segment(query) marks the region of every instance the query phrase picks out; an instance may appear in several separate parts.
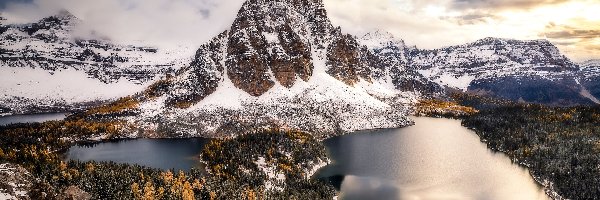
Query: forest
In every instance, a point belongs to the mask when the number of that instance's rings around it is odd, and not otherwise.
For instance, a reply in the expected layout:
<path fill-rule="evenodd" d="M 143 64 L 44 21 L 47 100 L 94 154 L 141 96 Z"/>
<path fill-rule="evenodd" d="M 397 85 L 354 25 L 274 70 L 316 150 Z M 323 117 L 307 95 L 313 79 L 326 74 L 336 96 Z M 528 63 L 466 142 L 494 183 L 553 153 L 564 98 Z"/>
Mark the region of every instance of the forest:
<path fill-rule="evenodd" d="M 463 117 L 463 125 L 475 131 L 489 148 L 506 153 L 514 162 L 526 166 L 530 171 L 535 179 L 547 188 L 564 198 L 573 199 L 594 199 L 600 196 L 600 106 L 590 107 L 585 106 L 577 107 L 552 107 L 535 104 L 518 103 L 482 98 L 471 95 L 460 95 L 455 98 L 461 105 L 476 108 L 479 112 Z"/>
<path fill-rule="evenodd" d="M 199 156 L 206 165 L 206 169 L 193 169 L 188 172 L 165 171 L 134 165 L 100 162 L 65 161 L 62 157 L 62 152 L 76 144 L 101 135 L 110 138 L 119 138 L 119 133 L 127 126 L 126 122 L 111 120 L 111 115 L 126 115 L 138 104 L 134 98 L 123 98 L 117 102 L 69 116 L 66 120 L 37 123 L 0 126 L 0 163 L 12 163 L 24 167 L 34 178 L 28 195 L 33 199 L 63 199 L 65 191 L 74 187 L 87 193 L 93 199 L 265 199 L 331 199 L 337 194 L 332 186 L 311 177 L 312 170 L 326 164 L 328 160 L 324 145 L 311 134 L 292 130 L 267 129 L 244 134 L 234 138 L 214 139 L 207 145 Z M 451 99 L 421 101 L 417 107 L 417 114 L 427 116 L 460 118 L 464 126 L 474 130 L 491 149 L 505 153 L 516 163 L 526 166 L 538 182 L 548 189 L 550 195 L 554 197 L 554 192 L 564 198 L 573 199 L 594 199 L 600 195 L 600 107 L 555 107 L 507 101 L 463 94 L 454 94 Z"/>
<path fill-rule="evenodd" d="M 204 169 L 192 169 L 188 172 L 164 171 L 141 166 L 108 162 L 94 162 L 64 161 L 61 153 L 76 143 L 87 142 L 87 139 L 99 135 L 114 135 L 122 125 L 115 121 L 89 121 L 84 116 L 101 114 L 112 110 L 108 108 L 99 108 L 91 112 L 76 114 L 62 121 L 54 121 L 39 123 L 0 126 L 0 163 L 12 163 L 24 167 L 33 177 L 28 196 L 32 199 L 65 199 L 65 192 L 71 188 L 86 192 L 93 199 L 263 199 L 267 197 L 274 199 L 303 199 L 307 197 L 311 199 L 332 199 L 335 194 L 333 187 L 312 178 L 306 171 L 327 160 L 324 146 L 308 133 L 279 130 L 264 130 L 234 138 L 215 140 L 207 146 L 201 155 L 207 164 L 208 175 Z M 265 158 L 265 165 L 284 175 L 285 180 L 274 180 L 275 187 L 270 188 L 266 185 L 269 180 L 264 170 L 259 167 L 257 161 L 259 157 Z M 125 99 L 120 105 L 132 104 L 130 100 Z"/>

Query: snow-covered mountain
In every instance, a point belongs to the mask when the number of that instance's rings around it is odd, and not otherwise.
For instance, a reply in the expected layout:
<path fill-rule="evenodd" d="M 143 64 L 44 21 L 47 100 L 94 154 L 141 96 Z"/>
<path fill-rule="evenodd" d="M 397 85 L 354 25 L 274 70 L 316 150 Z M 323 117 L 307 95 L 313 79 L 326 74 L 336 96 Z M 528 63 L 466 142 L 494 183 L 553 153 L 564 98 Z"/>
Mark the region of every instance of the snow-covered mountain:
<path fill-rule="evenodd" d="M 90 40 L 80 39 L 75 36 L 76 27 L 82 21 L 65 10 L 56 15 L 45 18 L 35 23 L 0 25 L 0 107 L 6 107 L 14 113 L 31 112 L 47 110 L 59 110 L 63 107 L 68 109 L 79 104 L 112 99 L 140 91 L 152 82 L 168 73 L 173 72 L 189 62 L 190 53 L 185 54 L 185 49 L 164 51 L 155 48 L 113 44 L 107 40 Z"/>
<path fill-rule="evenodd" d="M 579 83 L 580 75 L 580 70 L 579 66 L 560 53 L 556 47 L 546 40 L 532 40 L 528 41 L 494 38 L 485 38 L 472 43 L 430 50 L 418 49 L 414 47 L 408 47 L 400 40 L 394 38 L 388 34 L 384 34 L 369 41 L 377 41 L 371 46 L 377 55 L 387 57 L 399 63 L 405 63 L 407 69 L 417 71 L 428 79 L 442 86 L 449 88 L 515 100 L 556 105 L 593 104 L 595 95 L 584 95 L 586 88 Z"/>
<path fill-rule="evenodd" d="M 383 76 L 388 77 L 397 88 L 402 91 L 417 91 L 424 95 L 435 95 L 443 93 L 443 88 L 438 84 L 432 81 L 428 78 L 419 73 L 417 69 L 410 64 L 411 52 L 417 51 L 416 47 L 410 47 L 405 44 L 403 40 L 397 39 L 390 33 L 382 31 L 376 31 L 365 35 L 358 41 L 370 51 L 372 56 L 376 57 L 374 64 L 382 66 L 377 68 L 385 68 L 389 70 L 383 72 Z"/>
<path fill-rule="evenodd" d="M 264 0 L 249 0 L 243 4 L 231 28 L 201 47 L 190 65 L 179 70 L 176 75 L 151 86 L 145 95 L 136 97 L 140 100 L 139 115 L 127 117 L 130 122 L 142 128 L 146 136 L 156 133 L 160 136 L 167 134 L 172 137 L 195 135 L 211 136 L 235 134 L 241 129 L 260 127 L 285 127 L 314 132 L 322 135 L 365 129 L 401 127 L 410 123 L 407 117 L 408 110 L 403 104 L 414 102 L 417 92 L 402 92 L 390 77 L 394 73 L 389 66 L 377 64 L 379 60 L 353 36 L 345 34 L 331 25 L 321 0 L 276 1 Z"/>
<path fill-rule="evenodd" d="M 578 82 L 583 86 L 582 95 L 590 98 L 596 103 L 600 104 L 600 60 L 590 60 L 579 64 L 581 67 L 581 71 L 578 77 Z"/>

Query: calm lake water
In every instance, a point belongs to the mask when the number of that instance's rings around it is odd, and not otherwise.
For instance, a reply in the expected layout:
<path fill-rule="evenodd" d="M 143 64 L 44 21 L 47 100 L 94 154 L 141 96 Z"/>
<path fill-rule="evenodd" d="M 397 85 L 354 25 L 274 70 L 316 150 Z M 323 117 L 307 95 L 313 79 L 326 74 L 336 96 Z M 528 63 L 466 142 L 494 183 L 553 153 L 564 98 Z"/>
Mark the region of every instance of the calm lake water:
<path fill-rule="evenodd" d="M 84 145 L 71 147 L 66 154 L 67 159 L 72 159 L 84 161 L 113 161 L 119 163 L 137 164 L 144 166 L 166 170 L 172 169 L 178 170 L 188 171 L 192 168 L 204 168 L 199 161 L 199 156 L 205 144 L 211 140 L 196 137 L 191 139 L 144 139 L 126 140 L 111 142 L 105 142 L 92 145 Z"/>
<path fill-rule="evenodd" d="M 328 139 L 324 142 L 334 163 L 320 170 L 317 177 L 331 181 L 340 188 L 340 198 L 345 200 L 364 199 L 390 200 L 419 199 L 445 199 L 526 200 L 549 199 L 533 180 L 526 169 L 512 163 L 504 154 L 492 152 L 481 142 L 476 134 L 460 125 L 459 120 L 426 118 L 414 118 L 416 125 L 407 128 L 369 131 Z M 198 157 L 203 147 L 210 139 L 140 139 L 101 143 L 91 146 L 77 146 L 70 148 L 66 154 L 67 159 L 106 161 L 135 164 L 162 169 L 188 170 L 194 167 L 201 167 Z"/>
<path fill-rule="evenodd" d="M 61 120 L 65 118 L 68 113 L 47 113 L 46 114 L 42 114 L 20 115 L 14 115 L 2 117 L 0 117 L 0 126 L 5 125 L 19 123 L 25 123 L 42 122 L 56 120 Z"/>
<path fill-rule="evenodd" d="M 548 199 L 544 192 L 534 181 L 525 168 L 512 164 L 509 158 L 503 154 L 492 152 L 481 142 L 476 134 L 462 126 L 459 120 L 426 118 L 412 118 L 417 122 L 415 126 L 399 129 L 368 131 L 334 138 L 324 141 L 334 164 L 322 168 L 317 176 L 330 180 L 340 187 L 340 199 L 376 199 L 380 200 L 415 199 L 446 199 L 525 200 Z"/>

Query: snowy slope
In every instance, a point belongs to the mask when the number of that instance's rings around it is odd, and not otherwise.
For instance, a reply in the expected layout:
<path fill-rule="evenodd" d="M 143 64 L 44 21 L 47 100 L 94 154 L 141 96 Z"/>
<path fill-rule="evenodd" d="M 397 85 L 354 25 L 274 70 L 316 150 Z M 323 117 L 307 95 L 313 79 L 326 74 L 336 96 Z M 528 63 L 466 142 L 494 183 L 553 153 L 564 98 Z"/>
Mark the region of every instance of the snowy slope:
<path fill-rule="evenodd" d="M 266 93 L 258 97 L 253 96 L 235 87 L 226 75 L 215 91 L 198 103 L 186 109 L 180 109 L 164 106 L 164 98 L 158 98 L 152 101 L 148 101 L 140 105 L 142 115 L 129 118 L 134 124 L 140 124 L 147 130 L 160 130 L 167 127 L 175 132 L 169 137 L 208 136 L 226 136 L 257 127 L 276 127 L 291 128 L 314 132 L 320 136 L 327 137 L 334 133 L 340 134 L 357 130 L 400 127 L 409 123 L 406 117 L 408 113 L 407 106 L 415 101 L 417 96 L 412 93 L 401 93 L 396 90 L 387 88 L 381 84 L 374 84 L 361 81 L 357 86 L 350 86 L 334 78 L 323 71 L 316 71 L 308 82 L 300 81 L 290 88 L 277 84 Z M 392 97 L 401 97 L 390 101 L 385 101 Z M 161 117 L 160 121 L 153 120 Z"/>
<path fill-rule="evenodd" d="M 38 68 L 21 68 L 1 67 L 0 72 L 0 100 L 4 103 L 3 105 L 12 109 L 12 113 L 24 113 L 32 109 L 28 104 L 33 104 L 40 109 L 44 107 L 66 106 L 77 104 L 99 102 L 114 99 L 132 94 L 143 90 L 150 83 L 139 84 L 129 81 L 123 78 L 110 84 L 105 83 L 97 79 L 89 78 L 85 72 L 77 70 L 71 68 L 58 70 L 51 72 Z"/>

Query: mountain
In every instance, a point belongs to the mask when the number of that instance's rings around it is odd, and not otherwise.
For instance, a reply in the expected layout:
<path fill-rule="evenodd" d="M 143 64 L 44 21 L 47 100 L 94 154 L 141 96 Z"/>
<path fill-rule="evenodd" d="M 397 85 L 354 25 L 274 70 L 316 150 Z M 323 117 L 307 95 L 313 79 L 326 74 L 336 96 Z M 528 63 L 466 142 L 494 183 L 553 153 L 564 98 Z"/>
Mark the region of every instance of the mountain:
<path fill-rule="evenodd" d="M 402 42 L 388 36 L 383 40 L 392 47 L 373 46 L 374 51 L 382 51 L 377 55 L 384 55 L 403 63 L 410 69 L 417 71 L 428 79 L 446 88 L 503 98 L 528 102 L 563 106 L 583 104 L 594 104 L 594 96 L 585 95 L 585 86 L 579 84 L 579 79 L 580 70 L 579 66 L 560 53 L 556 47 L 546 40 L 531 40 L 527 41 L 495 38 L 485 38 L 472 43 L 429 50 L 408 47 Z M 386 49 L 396 49 L 396 53 L 392 54 Z"/>
<path fill-rule="evenodd" d="M 365 35 L 358 41 L 363 45 L 371 52 L 371 55 L 376 57 L 375 61 L 371 63 L 382 66 L 376 68 L 389 68 L 389 70 L 384 72 L 383 76 L 389 77 L 390 81 L 401 91 L 415 91 L 427 96 L 434 96 L 442 94 L 444 90 L 440 85 L 432 81 L 421 74 L 410 63 L 410 52 L 416 51 L 417 47 L 410 47 L 405 44 L 403 40 L 397 39 L 390 33 L 381 31 L 376 31 Z"/>
<path fill-rule="evenodd" d="M 139 102 L 138 114 L 127 117 L 128 121 L 140 127 L 144 136 L 172 137 L 201 136 L 223 136 L 258 127 L 268 127 L 291 128 L 313 132 L 321 136 L 343 133 L 365 129 L 404 127 L 410 123 L 407 117 L 408 109 L 403 104 L 414 102 L 417 96 L 415 92 L 402 92 L 390 76 L 399 76 L 403 73 L 385 65 L 353 36 L 343 33 L 330 23 L 321 0 L 272 1 L 260 0 L 249 0 L 244 3 L 230 29 L 220 34 L 199 49 L 190 65 L 179 70 L 176 74 L 153 85 L 142 95 L 136 97 Z"/>
<path fill-rule="evenodd" d="M 578 81 L 582 86 L 583 89 L 581 94 L 593 100 L 595 103 L 600 104 L 600 101 L 597 99 L 600 99 L 600 60 L 590 60 L 579 64 L 581 67 L 581 71 L 578 77 Z"/>
<path fill-rule="evenodd" d="M 53 111 L 64 109 L 71 109 L 78 104 L 109 100 L 140 91 L 152 82 L 168 73 L 172 73 L 191 60 L 180 51 L 163 51 L 156 48 L 114 44 L 107 40 L 87 40 L 76 37 L 76 28 L 82 21 L 67 11 L 61 11 L 59 14 L 42 19 L 36 23 L 0 25 L 0 94 L 0 107 L 7 107 L 13 113 L 37 112 L 46 110 Z M 121 88 L 115 91 L 115 87 Z"/>

